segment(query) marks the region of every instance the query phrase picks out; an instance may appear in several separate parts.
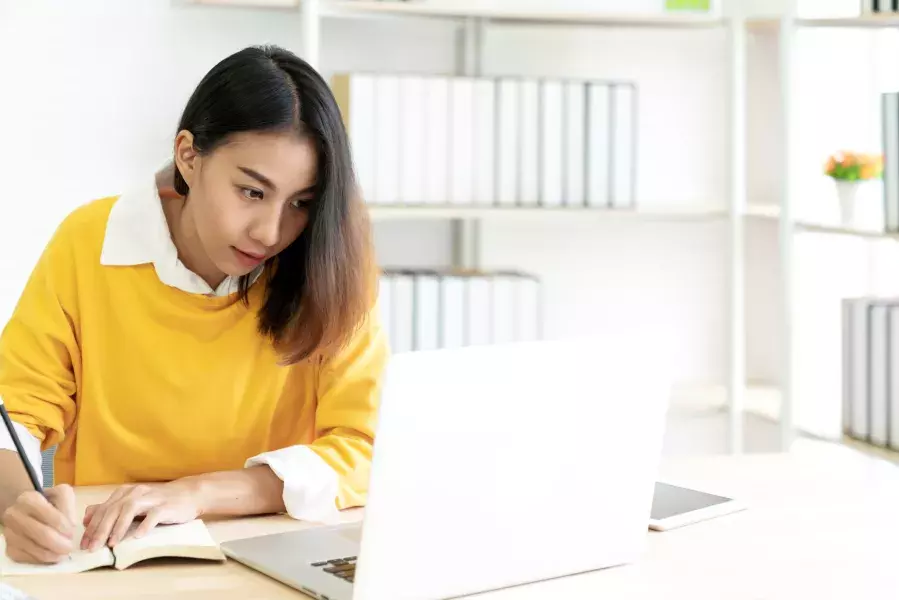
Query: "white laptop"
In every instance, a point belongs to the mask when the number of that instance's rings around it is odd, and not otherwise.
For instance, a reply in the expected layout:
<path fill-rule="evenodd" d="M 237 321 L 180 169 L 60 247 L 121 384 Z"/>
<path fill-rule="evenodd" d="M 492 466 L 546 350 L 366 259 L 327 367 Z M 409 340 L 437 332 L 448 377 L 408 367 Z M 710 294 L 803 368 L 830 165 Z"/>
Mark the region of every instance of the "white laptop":
<path fill-rule="evenodd" d="M 401 354 L 392 358 L 386 371 L 364 523 L 278 534 L 224 543 L 226 555 L 312 596 L 332 600 L 422 600 L 451 598 L 636 562 L 644 546 L 662 444 L 669 387 L 662 360 L 650 360 L 651 346 L 634 339 L 621 345 L 616 341 L 546 342 Z"/>

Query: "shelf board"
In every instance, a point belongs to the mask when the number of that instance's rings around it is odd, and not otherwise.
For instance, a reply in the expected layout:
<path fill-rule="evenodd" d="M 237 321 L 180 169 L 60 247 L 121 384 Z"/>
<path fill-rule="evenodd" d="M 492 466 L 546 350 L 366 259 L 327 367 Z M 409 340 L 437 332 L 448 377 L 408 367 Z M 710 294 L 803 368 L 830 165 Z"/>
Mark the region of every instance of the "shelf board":
<path fill-rule="evenodd" d="M 838 224 L 824 223 L 817 223 L 801 220 L 795 220 L 794 227 L 796 231 L 823 233 L 874 239 L 892 239 L 899 240 L 899 233 L 890 233 L 878 230 L 873 230 L 850 228 Z M 773 205 L 750 205 L 747 209 L 746 217 L 759 219 L 776 223 L 780 218 L 780 207 Z"/>
<path fill-rule="evenodd" d="M 592 25 L 670 28 L 696 28 L 721 26 L 724 22 L 720 17 L 694 13 L 672 14 L 620 14 L 585 11 L 556 11 L 514 10 L 483 6 L 462 6 L 447 4 L 431 4 L 420 1 L 398 2 L 363 0 L 322 0 L 323 15 L 335 17 L 394 16 L 448 19 L 483 18 L 498 22 L 515 23 Z"/>
<path fill-rule="evenodd" d="M 409 206 L 399 205 L 369 205 L 369 213 L 373 221 L 432 220 L 473 219 L 498 220 L 518 220 L 538 222 L 553 220 L 616 219 L 656 220 L 665 221 L 692 221 L 719 220 L 726 217 L 726 211 L 705 206 L 667 208 L 645 207 L 637 209 L 620 209 L 565 207 L 552 208 L 534 207 L 504 207 L 482 206 L 428 205 Z"/>
<path fill-rule="evenodd" d="M 899 27 L 899 16 L 889 15 L 891 16 L 864 16 L 840 18 L 803 18 L 797 20 L 797 24 L 803 27 L 832 28 L 884 28 Z"/>
<path fill-rule="evenodd" d="M 806 28 L 840 28 L 844 29 L 863 28 L 871 29 L 899 27 L 899 15 L 890 15 L 888 16 L 825 17 L 819 18 L 798 18 L 794 21 L 797 27 Z M 751 18 L 746 21 L 749 28 L 755 30 L 777 29 L 780 22 L 777 18 Z"/>

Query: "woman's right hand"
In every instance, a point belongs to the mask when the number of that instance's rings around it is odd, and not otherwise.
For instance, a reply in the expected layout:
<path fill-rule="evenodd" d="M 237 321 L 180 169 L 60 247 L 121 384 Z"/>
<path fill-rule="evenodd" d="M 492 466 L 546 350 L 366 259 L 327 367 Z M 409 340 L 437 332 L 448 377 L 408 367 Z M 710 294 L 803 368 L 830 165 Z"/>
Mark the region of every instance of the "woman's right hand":
<path fill-rule="evenodd" d="M 4 512 L 0 521 L 4 526 L 4 536 L 6 540 L 6 552 L 9 558 L 17 562 L 35 564 L 56 564 L 75 550 L 77 542 L 76 538 L 75 495 L 71 486 L 61 485 L 51 488 L 47 488 L 44 496 L 36 491 L 27 491 L 18 496 L 17 501 Z"/>

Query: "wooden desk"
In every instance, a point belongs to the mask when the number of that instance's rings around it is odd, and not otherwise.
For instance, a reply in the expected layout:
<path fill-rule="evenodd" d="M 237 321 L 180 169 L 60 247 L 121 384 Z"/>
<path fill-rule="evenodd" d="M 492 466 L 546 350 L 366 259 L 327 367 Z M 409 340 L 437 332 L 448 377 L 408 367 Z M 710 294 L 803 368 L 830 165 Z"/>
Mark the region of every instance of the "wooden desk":
<path fill-rule="evenodd" d="M 496 600 L 597 599 L 786 600 L 866 598 L 899 598 L 899 568 L 895 567 L 899 538 L 899 467 L 844 448 L 816 442 L 800 442 L 791 454 L 706 457 L 664 461 L 662 468 L 663 477 L 740 497 L 750 503 L 749 511 L 664 533 L 648 533 L 646 553 L 640 563 L 589 574 L 484 594 L 477 598 Z M 107 570 L 76 575 L 39 578 L 11 577 L 4 580 L 44 600 L 144 599 L 149 598 L 204 600 L 302 599 L 306 597 L 230 560 L 225 565 L 161 562 L 138 565 L 126 571 Z M 301 528 L 308 526 L 281 516 L 210 523 L 212 534 L 220 541 Z M 78 492 L 82 505 L 102 499 L 106 490 L 83 489 Z M 347 521 L 361 518 L 360 511 L 346 513 Z"/>

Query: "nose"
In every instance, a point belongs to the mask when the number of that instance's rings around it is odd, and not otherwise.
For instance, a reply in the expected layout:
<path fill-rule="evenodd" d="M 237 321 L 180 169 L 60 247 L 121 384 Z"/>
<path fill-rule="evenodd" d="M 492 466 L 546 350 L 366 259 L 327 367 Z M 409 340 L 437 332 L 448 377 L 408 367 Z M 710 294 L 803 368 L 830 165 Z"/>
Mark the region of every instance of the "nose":
<path fill-rule="evenodd" d="M 280 239 L 282 212 L 281 207 L 272 202 L 272 206 L 266 206 L 257 216 L 249 233 L 252 239 L 268 248 L 276 247 Z"/>

